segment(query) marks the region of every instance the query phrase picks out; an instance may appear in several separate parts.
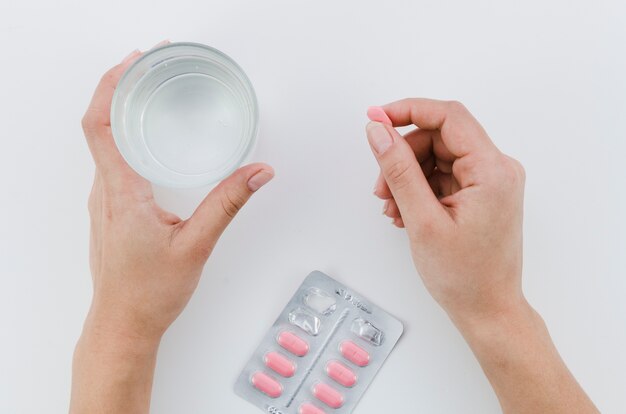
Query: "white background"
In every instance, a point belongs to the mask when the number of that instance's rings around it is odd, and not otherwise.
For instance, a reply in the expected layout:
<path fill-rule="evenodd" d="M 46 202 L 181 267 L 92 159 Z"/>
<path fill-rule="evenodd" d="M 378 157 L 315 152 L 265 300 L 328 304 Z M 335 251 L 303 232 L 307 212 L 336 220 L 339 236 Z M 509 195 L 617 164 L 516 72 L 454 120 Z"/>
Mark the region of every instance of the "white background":
<path fill-rule="evenodd" d="M 277 171 L 275 181 L 258 193 L 224 235 L 206 267 L 204 276 L 191 302 L 163 339 L 156 373 L 152 406 L 153 413 L 257 413 L 257 409 L 235 396 L 231 387 L 240 369 L 299 283 L 313 268 L 326 271 L 406 322 L 406 333 L 357 408 L 356 413 L 498 413 L 498 402 L 464 341 L 424 289 L 411 263 L 406 237 L 380 215 L 381 203 L 370 194 L 378 170 L 364 137 L 365 107 L 412 95 L 462 100 L 483 124 L 499 148 L 523 162 L 527 171 L 524 287 L 529 300 L 541 312 L 567 364 L 604 413 L 626 413 L 626 261 L 626 174 L 622 168 L 626 147 L 626 3 L 619 1 L 364 1 L 137 1 L 1 0 L 0 11 L 1 56 L 0 61 L 0 218 L 0 413 L 63 413 L 68 407 L 73 349 L 90 301 L 87 200 L 94 168 L 80 129 L 80 119 L 101 74 L 136 47 L 144 49 L 165 38 L 202 42 L 224 50 L 242 65 L 256 87 L 261 107 L 261 133 L 255 159 L 271 163 Z M 159 201 L 181 214 L 189 214 L 200 195 L 158 190 Z"/>

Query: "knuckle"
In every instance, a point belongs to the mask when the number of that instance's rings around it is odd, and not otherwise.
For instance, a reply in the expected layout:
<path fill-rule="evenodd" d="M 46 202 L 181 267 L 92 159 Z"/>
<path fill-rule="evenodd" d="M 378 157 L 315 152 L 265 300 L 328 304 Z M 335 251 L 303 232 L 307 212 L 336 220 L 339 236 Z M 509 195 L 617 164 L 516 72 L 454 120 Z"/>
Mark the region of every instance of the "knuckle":
<path fill-rule="evenodd" d="M 519 161 L 508 156 L 506 156 L 504 164 L 504 169 L 506 173 L 508 180 L 511 184 L 516 184 L 523 183 L 525 179 L 525 172 L 523 167 Z"/>
<path fill-rule="evenodd" d="M 525 173 L 521 163 L 514 159 L 505 155 L 496 163 L 499 172 L 497 176 L 499 183 L 498 187 L 502 190 L 508 193 L 512 188 L 516 188 L 523 185 L 525 180 Z"/>
<path fill-rule="evenodd" d="M 410 179 L 411 167 L 412 164 L 405 160 L 401 159 L 402 160 L 396 160 L 391 163 L 387 169 L 386 174 L 387 179 L 390 184 L 396 187 L 401 186 L 407 183 Z"/>
<path fill-rule="evenodd" d="M 519 181 L 524 182 L 525 182 L 526 176 L 526 172 L 521 162 L 516 159 L 512 158 L 510 158 L 511 162 L 512 162 L 512 166 L 515 171 Z"/>
<path fill-rule="evenodd" d="M 93 129 L 94 122 L 93 121 L 93 117 L 90 111 L 87 111 L 83 116 L 81 120 L 81 126 L 84 132 L 87 133 L 92 131 Z"/>
<path fill-rule="evenodd" d="M 97 108 L 89 107 L 81 120 L 81 124 L 83 131 L 87 138 L 93 135 L 96 135 L 101 132 L 102 127 L 106 122 L 106 116 L 103 111 Z"/>
<path fill-rule="evenodd" d="M 478 182 L 485 182 L 490 183 L 498 180 L 499 172 L 499 161 L 498 157 L 491 154 L 480 154 L 474 153 L 458 159 L 453 162 L 452 169 L 453 174 L 461 186 L 472 184 Z"/>
<path fill-rule="evenodd" d="M 459 101 L 455 100 L 447 101 L 447 105 L 450 112 L 457 113 L 463 113 L 467 112 L 467 109 L 464 104 Z"/>
<path fill-rule="evenodd" d="M 232 219 L 241 209 L 245 203 L 246 199 L 242 194 L 236 191 L 231 190 L 227 190 L 223 192 L 223 196 L 221 199 L 221 204 L 223 211 L 228 217 Z"/>
<path fill-rule="evenodd" d="M 456 177 L 461 177 L 469 169 L 474 167 L 474 162 L 469 155 L 463 158 L 459 158 L 453 161 L 451 169 L 452 173 Z"/>

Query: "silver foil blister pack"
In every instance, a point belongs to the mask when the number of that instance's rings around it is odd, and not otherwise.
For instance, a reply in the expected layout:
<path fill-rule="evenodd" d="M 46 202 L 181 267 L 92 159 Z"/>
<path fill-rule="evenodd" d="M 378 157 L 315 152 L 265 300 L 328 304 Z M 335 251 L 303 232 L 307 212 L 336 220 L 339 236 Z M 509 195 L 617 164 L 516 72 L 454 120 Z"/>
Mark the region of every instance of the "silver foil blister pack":
<path fill-rule="evenodd" d="M 276 414 L 350 414 L 403 333 L 403 326 L 401 322 L 354 291 L 319 271 L 315 271 L 308 275 L 267 333 L 241 373 L 235 384 L 235 392 L 267 413 Z"/>

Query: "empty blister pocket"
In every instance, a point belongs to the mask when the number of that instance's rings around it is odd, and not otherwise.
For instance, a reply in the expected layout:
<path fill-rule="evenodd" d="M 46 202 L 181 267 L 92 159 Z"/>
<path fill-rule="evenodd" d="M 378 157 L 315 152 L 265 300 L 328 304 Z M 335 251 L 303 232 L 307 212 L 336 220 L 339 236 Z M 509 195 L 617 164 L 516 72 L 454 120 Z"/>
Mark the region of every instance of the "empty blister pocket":
<path fill-rule="evenodd" d="M 316 316 L 312 314 L 306 310 L 302 308 L 296 308 L 289 313 L 288 319 L 291 324 L 296 326 L 300 328 L 309 335 L 316 336 L 319 334 L 321 326 L 321 320 Z"/>
<path fill-rule="evenodd" d="M 368 321 L 362 318 L 358 318 L 353 321 L 351 327 L 351 331 L 356 335 L 375 346 L 379 346 L 382 344 L 384 336 L 383 332 Z"/>
<path fill-rule="evenodd" d="M 336 299 L 328 293 L 321 290 L 317 288 L 311 288 L 304 296 L 303 300 L 307 306 L 320 314 L 325 315 L 329 315 L 336 310 Z"/>

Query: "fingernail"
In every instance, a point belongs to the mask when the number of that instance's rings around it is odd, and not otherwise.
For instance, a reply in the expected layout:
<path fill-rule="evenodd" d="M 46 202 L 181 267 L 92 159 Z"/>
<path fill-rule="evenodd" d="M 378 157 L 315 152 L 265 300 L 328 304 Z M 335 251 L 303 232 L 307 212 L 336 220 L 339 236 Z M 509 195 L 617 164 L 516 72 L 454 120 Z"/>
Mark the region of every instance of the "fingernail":
<path fill-rule="evenodd" d="M 372 192 L 375 196 L 376 195 L 378 190 L 377 186 L 375 185 Z"/>
<path fill-rule="evenodd" d="M 368 108 L 367 113 L 368 118 L 372 121 L 378 122 L 392 126 L 392 122 L 382 107 L 376 106 L 372 106 Z"/>
<path fill-rule="evenodd" d="M 383 205 L 382 213 L 384 216 L 387 211 L 389 207 L 389 202 L 390 201 L 386 200 Z"/>
<path fill-rule="evenodd" d="M 163 46 L 164 46 L 171 43 L 172 42 L 168 39 L 164 40 L 162 40 L 162 41 L 154 45 L 152 48 L 153 49 Z"/>
<path fill-rule="evenodd" d="M 375 152 L 379 155 L 381 155 L 393 144 L 392 138 L 390 134 L 382 123 L 378 122 L 370 122 L 367 127 L 367 131 L 368 139 Z"/>
<path fill-rule="evenodd" d="M 122 63 L 125 63 L 131 59 L 139 53 L 141 52 L 137 49 L 135 49 L 122 60 Z"/>
<path fill-rule="evenodd" d="M 248 180 L 247 185 L 250 191 L 254 192 L 256 191 L 266 184 L 272 179 L 274 175 L 270 172 L 265 170 L 261 170 L 254 175 Z"/>

